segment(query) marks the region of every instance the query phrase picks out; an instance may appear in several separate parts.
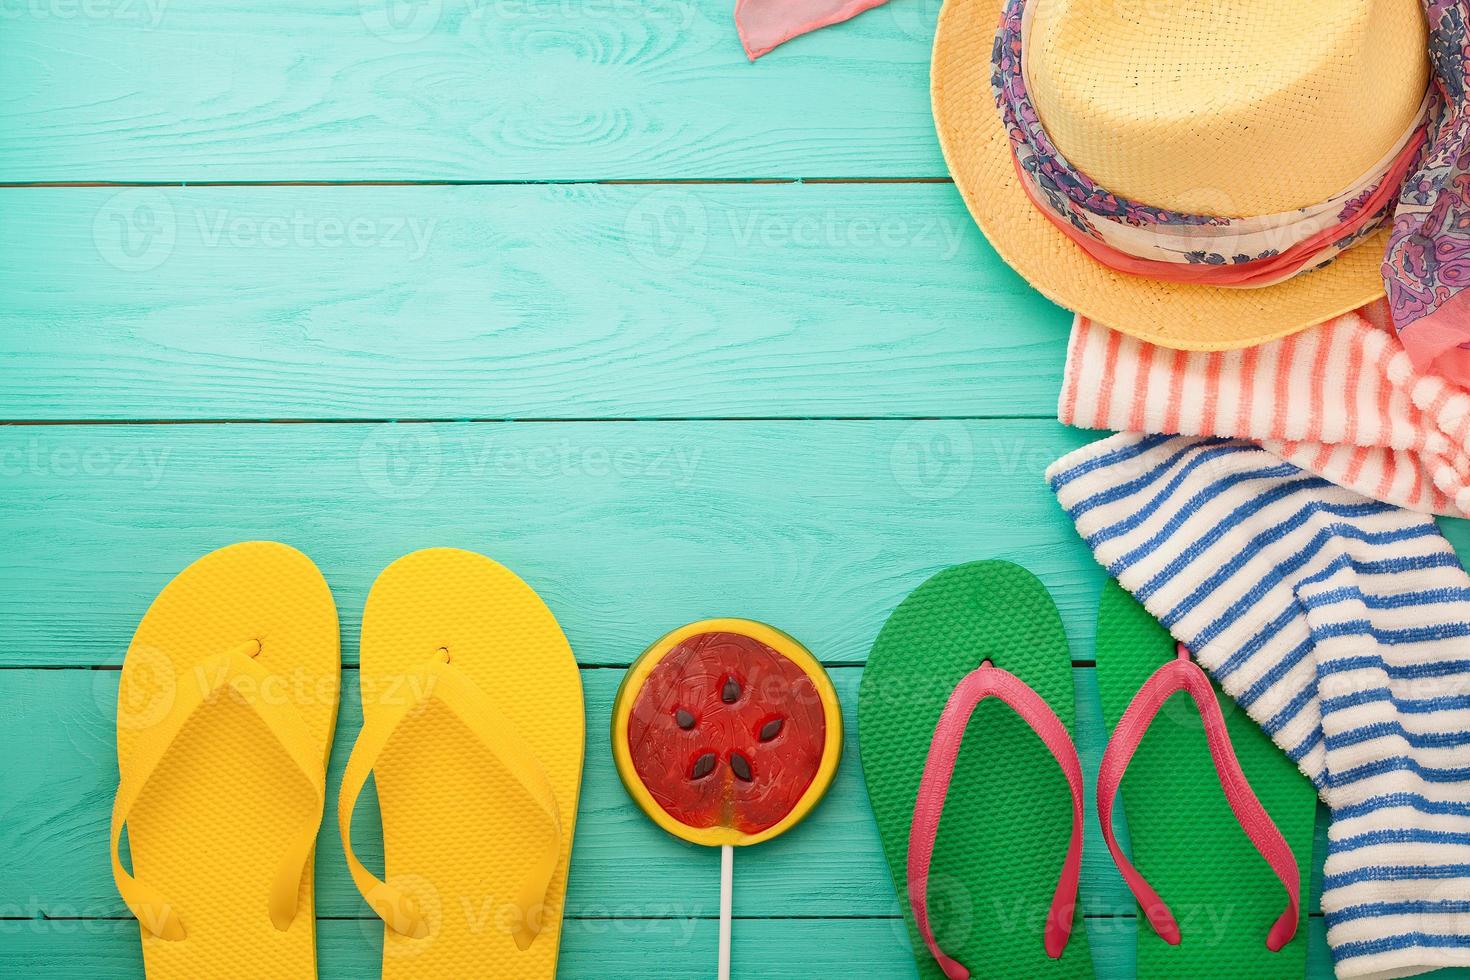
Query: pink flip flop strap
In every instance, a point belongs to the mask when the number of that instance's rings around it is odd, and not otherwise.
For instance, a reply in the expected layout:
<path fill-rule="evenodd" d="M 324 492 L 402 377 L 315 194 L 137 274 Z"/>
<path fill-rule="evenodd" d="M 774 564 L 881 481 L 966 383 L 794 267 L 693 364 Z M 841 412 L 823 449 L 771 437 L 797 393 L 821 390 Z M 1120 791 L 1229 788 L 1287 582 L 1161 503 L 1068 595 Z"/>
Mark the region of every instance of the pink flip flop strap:
<path fill-rule="evenodd" d="M 1229 805 L 1246 834 L 1287 890 L 1288 906 L 1269 930 L 1266 945 L 1276 952 L 1294 937 L 1299 920 L 1299 872 L 1295 857 L 1268 813 L 1257 799 L 1236 758 L 1220 708 L 1205 673 L 1190 659 L 1189 651 L 1179 643 L 1177 659 L 1161 666 L 1143 685 L 1128 706 L 1110 738 L 1101 763 L 1097 787 L 1099 814 L 1104 838 L 1116 864 L 1155 932 L 1172 946 L 1180 942 L 1180 930 L 1168 907 L 1122 853 L 1112 829 L 1112 813 L 1118 791 L 1132 756 L 1163 703 L 1177 691 L 1187 691 L 1200 712 L 1213 762 Z"/>
<path fill-rule="evenodd" d="M 907 865 L 908 895 L 918 928 L 929 950 L 950 980 L 968 980 L 970 970 L 944 953 L 937 943 L 928 916 L 928 876 L 941 816 L 958 754 L 968 722 L 979 702 L 995 696 L 1014 710 L 1040 737 L 1066 775 L 1072 799 L 1073 818 L 1071 837 L 1044 930 L 1044 946 L 1048 957 L 1059 958 L 1069 941 L 1078 886 L 1082 845 L 1083 784 L 1079 760 L 1069 732 L 1048 704 L 1017 676 L 986 663 L 963 678 L 953 691 L 937 723 L 916 800 L 910 833 Z"/>

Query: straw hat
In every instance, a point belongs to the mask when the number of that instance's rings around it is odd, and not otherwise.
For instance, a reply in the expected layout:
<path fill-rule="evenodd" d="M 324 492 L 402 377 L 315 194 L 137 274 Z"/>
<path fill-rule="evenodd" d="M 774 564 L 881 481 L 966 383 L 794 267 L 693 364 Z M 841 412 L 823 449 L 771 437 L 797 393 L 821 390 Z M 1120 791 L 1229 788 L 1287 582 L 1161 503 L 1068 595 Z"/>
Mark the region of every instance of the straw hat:
<path fill-rule="evenodd" d="M 1051 141 L 1075 168 L 1115 194 L 1167 210 L 1229 216 L 1266 215 L 1317 204 L 1339 194 L 1403 138 L 1423 106 L 1428 81 L 1427 30 L 1421 0 L 1030 0 L 1035 8 L 1026 49 L 1029 94 Z M 932 68 L 932 107 L 946 162 L 975 220 L 1003 258 L 1048 298 L 1076 312 L 1153 343 L 1186 350 L 1221 350 L 1255 345 L 1310 327 L 1383 296 L 1384 231 L 1374 234 L 1324 268 L 1260 289 L 1168 283 L 1115 272 L 1096 262 L 1035 207 L 1018 180 L 1008 137 L 991 90 L 991 58 L 1004 0 L 946 0 L 939 19 Z"/>

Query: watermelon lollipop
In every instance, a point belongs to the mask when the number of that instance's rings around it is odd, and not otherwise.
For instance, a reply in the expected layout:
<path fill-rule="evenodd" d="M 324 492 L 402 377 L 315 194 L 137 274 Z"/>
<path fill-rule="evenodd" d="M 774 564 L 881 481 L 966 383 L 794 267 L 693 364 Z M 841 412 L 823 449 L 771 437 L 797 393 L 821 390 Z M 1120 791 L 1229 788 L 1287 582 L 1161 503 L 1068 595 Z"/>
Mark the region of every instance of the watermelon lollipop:
<path fill-rule="evenodd" d="M 720 978 L 728 978 L 733 847 L 759 843 L 781 834 L 806 816 L 828 789 L 840 759 L 842 722 L 835 690 L 819 662 L 794 639 L 767 625 L 737 618 L 691 623 L 660 638 L 632 665 L 618 692 L 613 709 L 612 747 L 619 773 L 632 798 L 661 827 L 686 841 L 722 849 Z"/>

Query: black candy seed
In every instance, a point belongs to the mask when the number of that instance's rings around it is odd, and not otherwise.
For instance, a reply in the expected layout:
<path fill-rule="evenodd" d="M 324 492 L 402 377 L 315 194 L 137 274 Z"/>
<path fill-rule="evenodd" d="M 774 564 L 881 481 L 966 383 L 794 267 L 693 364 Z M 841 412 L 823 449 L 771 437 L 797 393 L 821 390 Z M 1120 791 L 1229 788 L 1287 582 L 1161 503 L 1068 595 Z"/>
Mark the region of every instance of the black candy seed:
<path fill-rule="evenodd" d="M 760 730 L 758 739 L 762 742 L 768 742 L 777 737 L 780 733 L 784 725 L 784 719 L 780 718 L 775 718 L 764 724 Z"/>
<path fill-rule="evenodd" d="M 714 770 L 718 761 L 715 753 L 707 752 L 698 757 L 693 766 L 691 773 L 691 779 L 698 780 L 710 775 Z"/>
<path fill-rule="evenodd" d="M 726 680 L 723 686 L 721 694 L 722 701 L 727 704 L 733 704 L 738 700 L 741 694 L 741 688 L 738 681 L 731 677 Z"/>
<path fill-rule="evenodd" d="M 689 730 L 693 728 L 695 724 L 695 718 L 691 713 L 683 709 L 678 709 L 675 716 L 676 723 L 680 729 Z"/>
<path fill-rule="evenodd" d="M 744 756 L 737 752 L 732 752 L 730 758 L 730 767 L 735 776 L 746 783 L 752 781 L 752 774 L 749 762 Z"/>

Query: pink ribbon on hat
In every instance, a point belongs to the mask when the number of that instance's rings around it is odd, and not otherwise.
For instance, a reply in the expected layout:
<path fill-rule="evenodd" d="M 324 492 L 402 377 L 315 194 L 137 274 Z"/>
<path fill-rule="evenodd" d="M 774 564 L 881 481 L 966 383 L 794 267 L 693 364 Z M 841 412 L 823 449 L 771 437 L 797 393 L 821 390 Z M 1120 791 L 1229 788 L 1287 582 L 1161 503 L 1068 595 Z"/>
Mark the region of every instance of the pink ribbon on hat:
<path fill-rule="evenodd" d="M 1470 0 L 1423 0 L 1428 23 L 1432 83 L 1418 118 L 1401 140 L 1351 187 L 1319 205 L 1277 215 L 1238 217 L 1182 213 L 1133 201 L 1108 191 L 1071 166 L 1050 140 L 1028 95 L 1024 52 L 1033 0 L 1007 0 L 996 37 L 992 84 L 1008 132 L 1020 183 L 1040 212 L 1099 263 L 1117 271 L 1164 281 L 1235 288 L 1263 288 L 1317 270 L 1391 221 L 1391 232 L 1383 270 L 1393 323 L 1415 368 L 1470 385 L 1470 196 Z"/>

